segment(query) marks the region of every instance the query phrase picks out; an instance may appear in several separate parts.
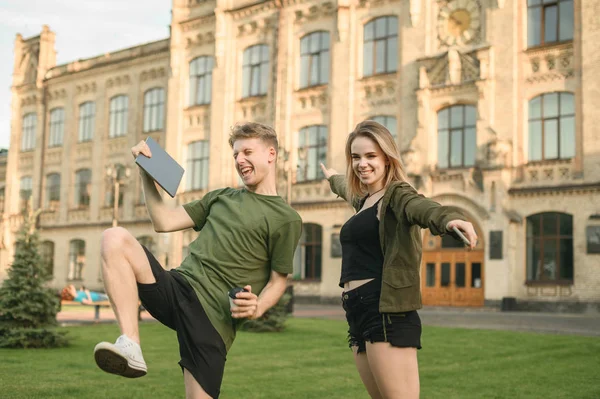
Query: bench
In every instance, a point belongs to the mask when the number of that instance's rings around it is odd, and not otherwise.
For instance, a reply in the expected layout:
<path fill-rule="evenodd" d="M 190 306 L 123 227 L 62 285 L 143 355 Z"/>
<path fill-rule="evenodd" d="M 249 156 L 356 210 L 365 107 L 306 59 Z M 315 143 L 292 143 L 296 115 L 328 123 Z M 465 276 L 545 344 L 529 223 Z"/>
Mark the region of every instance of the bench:
<path fill-rule="evenodd" d="M 100 318 L 100 308 L 110 308 L 111 306 L 110 301 L 98 301 L 90 304 L 80 303 L 82 302 L 62 300 L 60 302 L 61 309 L 63 305 L 64 306 L 87 306 L 94 307 L 94 320 L 99 322 Z M 145 310 L 143 306 L 140 301 L 138 304 L 138 321 L 142 320 L 141 319 L 141 312 Z"/>

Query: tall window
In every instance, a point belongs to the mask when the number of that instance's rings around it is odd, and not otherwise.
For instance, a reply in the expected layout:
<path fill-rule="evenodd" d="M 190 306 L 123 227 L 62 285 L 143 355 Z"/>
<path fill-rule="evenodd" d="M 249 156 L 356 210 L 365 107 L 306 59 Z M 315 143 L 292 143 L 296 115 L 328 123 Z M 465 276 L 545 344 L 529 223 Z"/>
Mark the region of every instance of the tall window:
<path fill-rule="evenodd" d="M 211 103 L 212 83 L 212 72 L 214 65 L 213 58 L 208 56 L 203 56 L 196 58 L 190 62 L 190 88 L 189 105 L 202 105 Z"/>
<path fill-rule="evenodd" d="M 319 163 L 326 163 L 327 152 L 328 148 L 328 136 L 327 127 L 323 125 L 313 125 L 301 129 L 299 133 L 298 146 L 298 161 L 297 182 L 304 182 L 322 179 Z"/>
<path fill-rule="evenodd" d="M 29 151 L 35 149 L 36 129 L 36 124 L 37 118 L 35 113 L 29 113 L 24 116 L 22 124 L 22 128 L 21 151 Z"/>
<path fill-rule="evenodd" d="M 209 149 L 209 142 L 204 140 L 202 141 L 196 141 L 188 144 L 187 151 L 187 174 L 186 191 L 200 190 L 208 188 Z"/>
<path fill-rule="evenodd" d="M 467 105 L 458 105 L 446 108 L 438 112 L 438 168 L 469 167 L 474 166 L 475 162 L 476 148 L 476 110 L 475 106 Z"/>
<path fill-rule="evenodd" d="M 64 108 L 56 108 L 50 111 L 50 115 L 49 138 L 48 147 L 55 147 L 63 145 L 64 127 Z"/>
<path fill-rule="evenodd" d="M 388 129 L 388 130 L 394 138 L 397 138 L 397 121 L 395 117 L 394 116 L 384 115 L 377 115 L 379 116 L 374 116 L 370 118 L 372 120 L 379 123 Z"/>
<path fill-rule="evenodd" d="M 532 47 L 542 45 L 571 40 L 573 39 L 574 14 L 573 5 L 573 0 L 528 0 L 528 47 Z"/>
<path fill-rule="evenodd" d="M 78 141 L 81 142 L 92 141 L 94 133 L 95 113 L 95 102 L 84 102 L 79 107 L 79 124 Z"/>
<path fill-rule="evenodd" d="M 91 169 L 83 169 L 77 171 L 75 175 L 75 190 L 74 204 L 75 208 L 81 208 L 88 207 L 90 203 L 91 176 Z"/>
<path fill-rule="evenodd" d="M 320 280 L 322 269 L 322 227 L 317 224 L 307 223 L 303 225 L 302 234 L 294 256 L 294 279 L 305 279 Z"/>
<path fill-rule="evenodd" d="M 397 70 L 397 65 L 398 61 L 397 54 L 398 28 L 397 16 L 385 16 L 373 20 L 364 25 L 363 64 L 363 76 L 370 76 L 378 74 L 394 72 Z"/>
<path fill-rule="evenodd" d="M 76 239 L 70 241 L 69 250 L 69 266 L 67 277 L 68 280 L 82 280 L 83 274 L 83 270 L 85 266 L 85 242 L 82 240 Z"/>
<path fill-rule="evenodd" d="M 60 183 L 61 181 L 60 174 L 56 173 L 53 173 L 46 176 L 46 190 L 45 207 L 48 209 L 56 209 L 60 200 Z"/>
<path fill-rule="evenodd" d="M 314 32 L 303 37 L 300 42 L 301 63 L 300 68 L 300 88 L 304 88 L 318 85 L 327 84 L 329 80 L 330 57 L 329 52 L 330 45 L 329 32 Z"/>
<path fill-rule="evenodd" d="M 255 96 L 266 95 L 268 87 L 269 65 L 269 49 L 267 45 L 261 44 L 248 47 L 243 54 L 243 75 L 242 80 L 243 84 L 242 93 L 243 98 Z"/>
<path fill-rule="evenodd" d="M 110 138 L 118 137 L 126 135 L 127 131 L 128 107 L 128 97 L 124 95 L 120 95 L 113 97 L 110 101 L 109 135 Z"/>
<path fill-rule="evenodd" d="M 538 96 L 529 101 L 529 161 L 537 161 L 553 159 L 568 159 L 575 156 L 575 122 L 574 99 L 573 93 L 561 93 L 549 93 Z"/>
<path fill-rule="evenodd" d="M 165 112 L 164 108 L 165 100 L 165 92 L 163 88 L 154 88 L 147 91 L 144 96 L 144 120 L 143 131 L 148 132 L 162 130 L 164 127 Z"/>
<path fill-rule="evenodd" d="M 25 176 L 20 179 L 20 193 L 21 209 L 26 209 L 28 206 L 28 202 L 31 197 L 32 193 L 32 176 Z"/>
<path fill-rule="evenodd" d="M 40 254 L 44 268 L 49 276 L 53 276 L 54 262 L 54 243 L 51 241 L 45 241 L 40 244 Z"/>
<path fill-rule="evenodd" d="M 560 281 L 573 282 L 573 217 L 569 214 L 553 212 L 532 215 L 527 218 L 527 281 Z"/>

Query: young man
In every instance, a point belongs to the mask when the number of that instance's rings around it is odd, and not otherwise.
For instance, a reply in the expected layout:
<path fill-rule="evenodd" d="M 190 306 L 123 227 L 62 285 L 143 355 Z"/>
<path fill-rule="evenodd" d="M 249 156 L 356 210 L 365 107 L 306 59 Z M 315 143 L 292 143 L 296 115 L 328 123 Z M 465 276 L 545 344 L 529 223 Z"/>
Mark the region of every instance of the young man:
<path fill-rule="evenodd" d="M 125 229 L 117 227 L 106 230 L 102 238 L 102 268 L 105 287 L 113 306 L 122 334 L 114 344 L 106 342 L 99 343 L 94 350 L 96 363 L 104 371 L 132 378 L 145 376 L 147 368 L 141 352 L 137 318 L 138 296 L 150 314 L 177 333 L 187 398 L 215 398 L 219 396 L 226 356 L 235 336 L 236 328 L 242 320 L 259 318 L 280 299 L 286 288 L 287 274 L 292 272 L 293 255 L 301 233 L 302 219 L 276 192 L 276 163 L 278 147 L 276 134 L 272 128 L 258 123 L 247 123 L 233 128 L 229 138 L 237 171 L 246 186 L 241 189 L 226 188 L 209 192 L 202 199 L 171 209 L 165 205 L 152 179 L 141 169 L 146 204 L 155 232 L 169 232 L 193 228 L 202 233 L 189 245 L 190 253 L 176 269 L 165 271 L 150 252 Z M 133 157 L 141 154 L 151 157 L 150 150 L 143 141 L 132 148 Z M 231 309 L 227 292 L 236 285 L 249 291 L 238 293 Z"/>

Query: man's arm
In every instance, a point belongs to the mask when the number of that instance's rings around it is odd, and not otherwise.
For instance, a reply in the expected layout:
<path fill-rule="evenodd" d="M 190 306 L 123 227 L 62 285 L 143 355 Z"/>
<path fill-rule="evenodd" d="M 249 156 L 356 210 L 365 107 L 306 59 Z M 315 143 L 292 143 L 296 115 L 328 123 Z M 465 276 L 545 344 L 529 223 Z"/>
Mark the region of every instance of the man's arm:
<path fill-rule="evenodd" d="M 181 205 L 173 209 L 164 202 L 161 195 L 158 190 L 154 181 L 143 169 L 139 168 L 142 183 L 146 206 L 155 231 L 158 232 L 167 232 L 183 230 L 194 227 L 195 223 Z M 145 141 L 142 141 L 130 149 L 134 158 L 141 154 L 147 157 L 152 157 L 151 151 Z"/>
<path fill-rule="evenodd" d="M 236 295 L 237 299 L 233 301 L 236 305 L 232 310 L 232 318 L 239 318 L 256 319 L 261 317 L 267 310 L 276 305 L 286 290 L 287 284 L 287 275 L 272 270 L 269 281 L 262 291 L 259 296 L 251 292 L 251 285 L 243 287 L 250 292 L 241 292 Z"/>

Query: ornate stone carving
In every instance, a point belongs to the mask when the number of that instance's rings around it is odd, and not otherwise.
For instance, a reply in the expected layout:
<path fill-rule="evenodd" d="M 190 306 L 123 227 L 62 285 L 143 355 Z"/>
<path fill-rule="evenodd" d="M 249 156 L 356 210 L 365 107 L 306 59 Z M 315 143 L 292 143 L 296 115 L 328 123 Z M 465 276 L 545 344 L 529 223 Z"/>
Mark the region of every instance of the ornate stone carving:
<path fill-rule="evenodd" d="M 294 21 L 296 23 L 300 23 L 330 16 L 334 14 L 336 7 L 334 3 L 330 1 L 326 1 L 320 4 L 309 6 L 302 9 L 297 9 L 294 13 L 295 16 Z"/>
<path fill-rule="evenodd" d="M 559 80 L 563 80 L 574 76 L 573 63 L 573 57 L 574 55 L 572 43 L 567 43 L 548 48 L 529 50 L 526 53 L 526 61 L 530 66 L 524 69 L 527 71 L 526 82 L 530 84 Z"/>
<path fill-rule="evenodd" d="M 143 81 L 152 80 L 159 78 L 165 77 L 166 73 L 166 72 L 165 68 L 161 67 L 162 68 L 153 68 L 149 70 L 143 71 L 140 75 L 140 79 L 143 83 Z"/>
<path fill-rule="evenodd" d="M 461 53 L 456 49 L 451 49 L 447 52 L 438 56 L 421 60 L 421 65 L 419 77 L 419 85 L 421 88 L 434 87 L 439 87 L 452 85 L 456 85 L 477 80 L 480 78 L 480 60 L 475 52 L 467 53 Z"/>
<path fill-rule="evenodd" d="M 130 84 L 131 80 L 129 76 L 130 75 L 121 75 L 123 76 L 118 76 L 113 78 L 109 78 L 106 82 L 106 86 L 107 88 L 118 87 Z"/>
<path fill-rule="evenodd" d="M 97 88 L 97 86 L 95 82 L 90 82 L 92 83 L 86 83 L 78 84 L 76 87 L 76 93 L 77 95 L 90 93 L 95 93 Z"/>
<path fill-rule="evenodd" d="M 247 36 L 255 34 L 264 34 L 271 31 L 274 27 L 274 22 L 272 18 L 268 17 L 265 18 L 253 20 L 247 23 L 242 24 L 238 26 L 238 36 Z"/>

